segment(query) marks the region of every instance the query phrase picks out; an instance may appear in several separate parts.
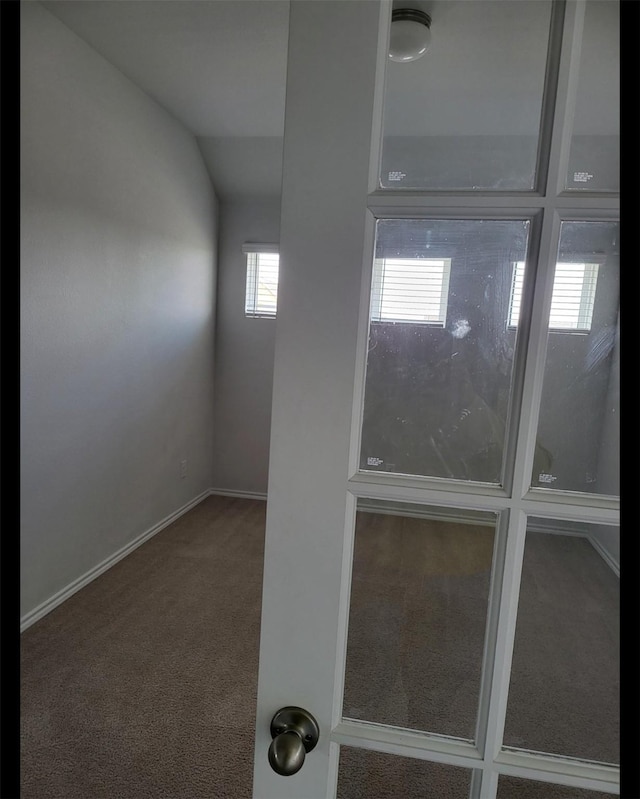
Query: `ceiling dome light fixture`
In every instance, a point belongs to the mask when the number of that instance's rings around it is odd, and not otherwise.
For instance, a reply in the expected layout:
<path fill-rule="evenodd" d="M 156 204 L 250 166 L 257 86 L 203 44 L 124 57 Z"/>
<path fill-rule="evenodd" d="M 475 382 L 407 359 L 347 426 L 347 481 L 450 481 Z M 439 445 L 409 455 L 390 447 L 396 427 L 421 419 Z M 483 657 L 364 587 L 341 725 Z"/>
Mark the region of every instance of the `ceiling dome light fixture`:
<path fill-rule="evenodd" d="M 430 29 L 431 19 L 427 13 L 414 9 L 394 9 L 392 13 L 392 19 L 390 37 L 389 56 L 392 61 L 401 62 L 415 61 L 426 53 L 431 43 L 431 33 Z"/>

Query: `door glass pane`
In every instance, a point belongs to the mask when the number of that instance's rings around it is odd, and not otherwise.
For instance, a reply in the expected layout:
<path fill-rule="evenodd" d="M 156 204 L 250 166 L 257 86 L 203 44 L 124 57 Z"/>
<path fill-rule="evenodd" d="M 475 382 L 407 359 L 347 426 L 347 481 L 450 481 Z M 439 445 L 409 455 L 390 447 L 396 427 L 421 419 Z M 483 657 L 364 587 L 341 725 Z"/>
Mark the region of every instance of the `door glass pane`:
<path fill-rule="evenodd" d="M 544 455 L 533 463 L 532 486 L 552 489 L 614 495 L 619 495 L 619 364 L 620 344 L 618 319 L 619 301 L 619 263 L 618 240 L 619 224 L 615 222 L 563 222 L 552 299 L 549 332 L 538 431 L 538 452 Z"/>
<path fill-rule="evenodd" d="M 459 767 L 454 767 L 437 763 L 351 747 L 341 746 L 340 750 L 337 795 L 337 799 L 422 799 L 429 797 L 440 799 L 468 799 L 472 772 Z"/>
<path fill-rule="evenodd" d="M 380 186 L 389 189 L 437 189 L 531 190 L 534 185 L 552 3 L 547 0 L 521 0 L 516 3 L 506 3 L 501 0 L 436 0 L 429 3 L 431 46 L 423 56 L 411 62 L 388 61 L 385 92 Z"/>
<path fill-rule="evenodd" d="M 346 717 L 474 740 L 495 531 L 496 515 L 488 512 L 468 511 L 359 499 L 357 512 L 343 710 Z"/>
<path fill-rule="evenodd" d="M 544 799 L 611 799 L 612 794 L 544 782 L 535 781 L 509 776 L 501 775 L 499 778 L 496 799 Z"/>
<path fill-rule="evenodd" d="M 360 461 L 361 470 L 392 472 L 499 484 L 501 480 L 505 430 L 509 406 L 517 322 L 510 317 L 515 264 L 525 262 L 530 222 L 522 220 L 441 220 L 387 219 L 378 221 L 371 298 L 371 309 Z"/>
<path fill-rule="evenodd" d="M 599 191 L 619 191 L 620 143 L 620 7 L 618 0 L 587 0 L 585 13 L 578 81 L 578 86 L 566 186 L 568 190 Z"/>
<path fill-rule="evenodd" d="M 506 746 L 611 763 L 619 763 L 619 577 L 619 528 L 531 518 L 528 523 L 504 739 Z"/>

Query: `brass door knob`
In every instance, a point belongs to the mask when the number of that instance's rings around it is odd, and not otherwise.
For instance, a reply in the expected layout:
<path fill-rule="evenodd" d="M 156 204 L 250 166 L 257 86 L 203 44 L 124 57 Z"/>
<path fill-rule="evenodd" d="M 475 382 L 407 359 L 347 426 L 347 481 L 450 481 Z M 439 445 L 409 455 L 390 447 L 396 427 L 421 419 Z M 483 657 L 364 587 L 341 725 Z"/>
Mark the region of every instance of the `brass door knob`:
<path fill-rule="evenodd" d="M 298 772 L 304 763 L 306 753 L 310 752 L 316 745 L 319 737 L 319 728 L 316 720 L 310 713 L 302 708 L 293 706 L 288 706 L 279 710 L 274 716 L 271 722 L 270 728 L 272 739 L 268 752 L 268 761 L 275 772 L 284 776 L 289 776 Z"/>

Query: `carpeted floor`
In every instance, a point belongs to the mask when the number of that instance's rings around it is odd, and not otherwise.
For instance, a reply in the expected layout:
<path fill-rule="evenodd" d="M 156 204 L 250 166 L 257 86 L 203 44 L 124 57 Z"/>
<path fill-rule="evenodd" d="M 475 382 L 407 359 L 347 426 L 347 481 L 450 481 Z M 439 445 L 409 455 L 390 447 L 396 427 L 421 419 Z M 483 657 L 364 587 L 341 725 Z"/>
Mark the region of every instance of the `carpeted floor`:
<path fill-rule="evenodd" d="M 23 633 L 21 665 L 21 722 L 22 730 L 21 799 L 240 799 L 251 796 L 265 506 L 263 502 L 211 497 L 184 515 Z"/>
<path fill-rule="evenodd" d="M 265 510 L 264 502 L 211 496 L 24 632 L 21 638 L 21 799 L 251 799 L 251 789 Z M 391 517 L 359 513 L 344 715 L 472 737 L 484 628 L 492 533 L 485 528 L 441 530 L 437 523 Z M 618 746 L 617 701 L 617 579 L 585 539 L 530 534 L 523 575 L 522 620 L 518 630 L 506 736 L 507 744 L 592 757 L 615 761 Z M 340 799 L 467 799 L 470 774 L 462 769 L 347 748 L 342 751 L 338 795 Z M 601 799 L 598 793 L 504 779 L 500 782 L 498 799 Z M 590 720 L 574 715 L 588 694 Z"/>

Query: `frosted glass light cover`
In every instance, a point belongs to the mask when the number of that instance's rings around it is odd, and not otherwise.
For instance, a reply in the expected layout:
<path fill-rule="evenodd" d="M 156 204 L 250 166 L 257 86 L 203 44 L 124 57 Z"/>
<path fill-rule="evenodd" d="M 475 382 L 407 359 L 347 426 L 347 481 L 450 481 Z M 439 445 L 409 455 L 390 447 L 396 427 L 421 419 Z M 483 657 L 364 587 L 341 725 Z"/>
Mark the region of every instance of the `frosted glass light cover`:
<path fill-rule="evenodd" d="M 427 51 L 431 42 L 431 31 L 427 26 L 419 22 L 411 20 L 394 20 L 391 25 L 389 53 L 390 59 L 397 62 L 413 61 L 423 56 Z"/>
<path fill-rule="evenodd" d="M 549 0 L 519 0 L 513 3 L 502 0 L 446 0 L 428 6 L 433 15 L 431 44 L 426 55 L 410 63 L 395 62 L 386 51 L 387 67 L 385 81 L 382 156 L 380 164 L 380 189 L 411 190 L 532 191 L 536 181 L 537 159 L 542 104 L 553 1 Z M 390 26 L 391 55 L 395 27 L 401 20 L 392 16 L 407 9 L 393 9 Z M 414 0 L 397 0 L 412 5 Z"/>

